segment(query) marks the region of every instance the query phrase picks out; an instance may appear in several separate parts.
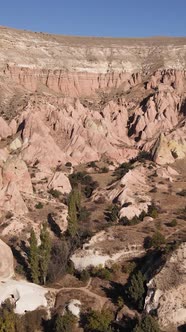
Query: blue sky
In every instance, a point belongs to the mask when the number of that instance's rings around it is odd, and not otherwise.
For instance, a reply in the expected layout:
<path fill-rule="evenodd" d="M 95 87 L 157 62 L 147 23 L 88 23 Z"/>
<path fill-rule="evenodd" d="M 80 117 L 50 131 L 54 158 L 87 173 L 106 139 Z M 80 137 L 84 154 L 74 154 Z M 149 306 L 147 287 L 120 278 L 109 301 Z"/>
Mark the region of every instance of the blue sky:
<path fill-rule="evenodd" d="M 152 36 L 162 35 L 163 36 L 186 36 L 186 0 L 107 0 L 0 0 L 0 25 L 8 26 L 23 29 L 61 34 L 98 36 L 129 37 Z"/>

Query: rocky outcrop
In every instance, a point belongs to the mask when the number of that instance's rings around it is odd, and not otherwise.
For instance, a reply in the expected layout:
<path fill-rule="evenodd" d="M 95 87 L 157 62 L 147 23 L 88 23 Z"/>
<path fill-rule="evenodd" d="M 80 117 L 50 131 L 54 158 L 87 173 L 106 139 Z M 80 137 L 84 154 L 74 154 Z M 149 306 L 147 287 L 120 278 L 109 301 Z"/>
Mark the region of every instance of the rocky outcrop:
<path fill-rule="evenodd" d="M 176 88 L 173 83 L 169 85 L 165 83 L 160 83 L 157 90 L 142 100 L 139 107 L 139 102 L 132 102 L 132 91 L 130 101 L 128 101 L 127 96 L 118 97 L 100 98 L 96 101 L 95 99 L 71 98 L 66 98 L 57 96 L 43 95 L 35 95 L 31 96 L 21 115 L 16 118 L 17 128 L 23 140 L 21 156 L 28 164 L 33 164 L 37 161 L 50 168 L 69 161 L 74 164 L 98 160 L 103 156 L 116 162 L 123 162 L 135 157 L 138 154 L 139 148 L 147 151 L 151 150 L 155 161 L 161 164 L 172 163 L 177 158 L 184 158 L 186 151 L 186 142 L 184 101 L 183 96 Z M 177 72 L 174 70 L 174 78 Z M 168 70 L 167 75 L 172 72 Z"/>
<path fill-rule="evenodd" d="M 5 186 L 12 182 L 16 184 L 17 187 L 20 192 L 33 193 L 33 191 L 30 174 L 29 175 L 28 169 L 25 162 L 21 159 L 16 157 L 17 156 L 13 156 L 8 158 L 4 165 L 2 170 L 3 184 Z"/>
<path fill-rule="evenodd" d="M 76 299 L 71 299 L 67 305 L 66 308 L 68 310 L 64 310 L 71 313 L 76 317 L 78 318 L 80 317 L 81 309 L 81 305 L 82 305 L 80 301 Z"/>
<path fill-rule="evenodd" d="M 94 192 L 92 200 L 98 201 L 100 197 L 104 197 L 111 201 L 119 203 L 120 207 L 120 212 L 119 214 L 120 218 L 127 217 L 129 220 L 136 216 L 138 217 L 143 212 L 148 212 L 148 208 L 151 204 L 151 198 L 149 194 L 151 187 L 148 183 L 148 179 L 147 176 L 149 172 L 147 168 L 143 166 L 136 165 L 133 169 L 129 170 L 120 180 L 110 185 L 106 188 L 102 190 L 99 189 Z"/>
<path fill-rule="evenodd" d="M 26 205 L 22 197 L 18 188 L 14 182 L 10 182 L 10 183 L 3 187 L 0 191 L 0 209 L 4 211 L 10 211 L 14 212 L 18 214 L 24 214 L 28 212 L 27 206 Z"/>
<path fill-rule="evenodd" d="M 158 318 L 160 324 L 164 329 L 169 330 L 172 325 L 177 327 L 186 324 L 186 310 L 185 306 L 186 300 L 186 243 L 182 243 L 179 247 L 171 256 L 161 270 L 148 284 L 148 291 L 145 303 L 145 309 L 148 313 L 156 309 Z"/>
<path fill-rule="evenodd" d="M 57 172 L 51 177 L 53 178 L 49 179 L 48 188 L 51 189 L 57 190 L 63 194 L 67 193 L 68 194 L 72 190 L 70 182 L 67 176 L 66 176 L 61 172 Z"/>
<path fill-rule="evenodd" d="M 12 133 L 11 129 L 6 122 L 1 116 L 0 119 L 0 138 L 3 139 L 4 139 L 11 135 Z"/>
<path fill-rule="evenodd" d="M 119 182 L 116 189 L 111 190 L 109 196 L 112 201 L 117 199 L 121 206 L 122 207 L 120 211 L 120 217 L 126 217 L 131 220 L 135 216 L 139 216 L 143 212 L 148 212 L 148 208 L 151 204 L 151 198 L 149 194 L 148 194 L 151 188 L 148 184 L 146 174 L 147 176 L 147 169 L 143 167 L 139 166 L 128 172 Z"/>
<path fill-rule="evenodd" d="M 48 305 L 47 300 L 45 296 L 47 294 L 47 290 L 44 288 L 38 285 L 31 283 L 22 280 L 18 281 L 10 279 L 5 282 L 0 282 L 0 306 L 6 299 L 10 299 L 14 306 L 15 304 L 14 312 L 21 315 L 25 314 L 25 312 L 29 311 L 33 311 L 40 307 L 43 308 L 47 308 Z"/>
<path fill-rule="evenodd" d="M 9 156 L 7 151 L 7 155 L 0 169 L 0 209 L 7 211 L 12 211 L 18 214 L 23 214 L 28 212 L 27 207 L 22 197 L 21 192 L 33 194 L 33 190 L 30 175 L 27 166 L 23 160 L 15 156 Z"/>
<path fill-rule="evenodd" d="M 14 261 L 12 252 L 9 246 L 5 244 L 1 239 L 0 242 L 0 279 L 1 281 L 4 280 L 11 278 L 14 274 Z"/>
<path fill-rule="evenodd" d="M 163 83 L 158 86 L 158 91 L 154 93 L 150 96 L 146 100 L 142 101 L 142 106 L 137 110 L 135 112 L 131 122 L 130 121 L 129 135 L 134 138 L 140 145 L 144 144 L 148 140 L 152 141 L 158 137 L 161 132 L 166 134 L 175 129 L 175 127 L 179 125 L 180 122 L 184 120 L 184 115 L 182 112 L 182 98 L 177 91 Z"/>
<path fill-rule="evenodd" d="M 154 73 L 151 77 L 149 81 L 146 86 L 147 89 L 160 89 L 160 88 L 164 89 L 164 86 L 168 86 L 172 87 L 177 90 L 180 94 L 184 92 L 185 91 L 185 87 L 186 81 L 185 82 L 186 76 L 186 71 L 184 70 L 177 70 L 174 69 L 170 70 L 159 70 Z"/>
<path fill-rule="evenodd" d="M 185 127 L 182 127 L 182 129 L 178 129 L 174 132 L 166 136 L 164 134 L 160 134 L 160 135 L 152 149 L 152 153 L 154 161 L 158 164 L 163 165 L 173 163 L 177 158 L 182 159 L 185 157 L 186 153 L 186 138 L 185 140 L 186 135 L 186 131 Z"/>
<path fill-rule="evenodd" d="M 17 281 L 12 279 L 14 272 L 14 260 L 12 252 L 9 246 L 5 244 L 1 239 L 0 241 L 0 305 L 8 299 L 10 299 L 11 303 L 15 306 L 14 311 L 18 314 L 23 314 L 27 311 L 32 311 L 40 307 L 47 307 L 48 304 L 45 295 L 47 292 L 47 290 L 38 285 L 32 284 L 22 280 Z"/>
<path fill-rule="evenodd" d="M 99 160 L 104 154 L 109 158 L 119 161 L 123 161 L 136 156 L 137 150 L 130 148 L 131 144 L 127 134 L 127 126 L 128 116 L 125 102 L 121 97 L 117 102 L 111 101 L 103 107 L 101 111 L 92 110 L 85 106 L 78 100 L 62 98 L 55 98 L 33 97 L 22 114 L 18 121 L 17 127 L 20 132 L 23 139 L 23 147 L 21 153 L 21 157 L 29 164 L 33 164 L 38 161 L 46 167 L 50 168 L 59 165 L 60 163 L 64 164 L 69 161 L 75 164 L 82 162 L 86 162 L 95 160 Z"/>
<path fill-rule="evenodd" d="M 76 251 L 71 257 L 72 262 L 73 262 L 76 269 L 81 271 L 92 266 L 110 266 L 117 262 L 128 260 L 133 258 L 142 256 L 145 252 L 143 245 L 143 241 L 146 233 L 141 232 L 141 237 L 136 237 L 137 233 L 134 229 L 132 240 L 128 235 L 129 233 L 129 227 L 116 226 L 118 227 L 111 227 L 106 231 L 102 231 L 93 236 L 89 242 L 83 245 L 83 248 Z"/>

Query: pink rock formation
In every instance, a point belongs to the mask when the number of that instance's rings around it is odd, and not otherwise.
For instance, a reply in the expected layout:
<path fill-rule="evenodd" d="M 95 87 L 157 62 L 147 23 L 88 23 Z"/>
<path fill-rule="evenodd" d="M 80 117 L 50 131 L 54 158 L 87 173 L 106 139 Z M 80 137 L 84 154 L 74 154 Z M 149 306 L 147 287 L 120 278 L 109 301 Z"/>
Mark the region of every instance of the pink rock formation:
<path fill-rule="evenodd" d="M 2 281 L 6 280 L 10 278 L 14 275 L 14 260 L 12 252 L 9 246 L 1 240 L 0 241 L 0 281 Z"/>
<path fill-rule="evenodd" d="M 186 71 L 182 70 L 177 70 L 171 69 L 173 70 L 159 70 L 154 73 L 147 84 L 147 89 L 154 89 L 159 88 L 159 85 L 160 87 L 162 82 L 164 85 L 171 86 L 175 89 L 180 93 L 183 93 L 185 90 L 185 85 Z"/>
<path fill-rule="evenodd" d="M 14 182 L 16 185 L 19 191 L 29 193 L 33 193 L 33 190 L 30 175 L 28 171 L 28 169 L 24 161 L 18 158 L 13 156 L 14 157 L 9 157 L 3 167 L 2 173 L 3 179 L 3 185 L 5 186 L 12 182 Z"/>
<path fill-rule="evenodd" d="M 8 184 L 0 190 L 0 209 L 3 210 L 8 211 L 12 211 L 15 213 L 20 214 L 24 214 L 28 212 L 27 206 L 26 205 L 15 183 L 13 182 L 11 182 Z"/>
<path fill-rule="evenodd" d="M 49 189 L 52 189 L 60 191 L 62 194 L 66 193 L 70 193 L 70 192 L 72 189 L 70 183 L 70 182 L 67 176 L 66 176 L 61 172 L 56 172 L 49 181 L 48 186 Z"/>
<path fill-rule="evenodd" d="M 117 89 L 122 85 L 122 90 L 127 91 L 131 87 L 141 83 L 141 75 L 137 73 L 135 74 L 125 73 L 127 72 L 120 73 L 114 72 L 110 73 L 102 74 L 83 72 L 67 72 L 60 70 L 40 70 L 27 68 L 23 67 L 23 68 L 12 66 L 7 65 L 6 69 L 4 71 L 4 75 L 12 80 L 16 83 L 33 92 L 37 90 L 41 85 L 45 86 L 51 90 L 55 92 L 61 93 L 67 96 L 73 97 L 84 96 L 90 96 L 91 94 L 95 94 L 97 90 L 103 90 L 107 89 L 108 91 L 114 88 Z"/>
<path fill-rule="evenodd" d="M 5 120 L 1 117 L 0 118 L 0 138 L 6 138 L 12 134 L 11 128 L 9 127 Z"/>

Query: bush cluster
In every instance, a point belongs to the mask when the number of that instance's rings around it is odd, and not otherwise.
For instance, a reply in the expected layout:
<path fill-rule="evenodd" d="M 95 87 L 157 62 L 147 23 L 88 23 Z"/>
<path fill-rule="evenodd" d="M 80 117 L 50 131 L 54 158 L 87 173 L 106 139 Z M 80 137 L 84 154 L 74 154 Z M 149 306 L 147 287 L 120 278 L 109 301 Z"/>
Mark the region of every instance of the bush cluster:
<path fill-rule="evenodd" d="M 69 178 L 72 188 L 81 187 L 81 190 L 85 196 L 86 197 L 88 198 L 91 197 L 92 193 L 98 186 L 98 182 L 94 181 L 90 175 L 85 172 L 76 172 L 78 173 L 74 173 L 70 175 L 69 174 Z"/>

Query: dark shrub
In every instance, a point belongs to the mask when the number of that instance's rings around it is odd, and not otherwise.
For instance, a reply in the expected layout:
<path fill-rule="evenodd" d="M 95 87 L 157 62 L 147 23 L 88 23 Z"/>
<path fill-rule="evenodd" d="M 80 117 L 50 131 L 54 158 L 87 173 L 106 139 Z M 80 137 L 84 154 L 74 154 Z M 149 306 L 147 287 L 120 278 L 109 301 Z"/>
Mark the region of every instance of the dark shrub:
<path fill-rule="evenodd" d="M 146 245 L 146 248 L 150 248 L 152 247 L 156 249 L 162 248 L 160 247 L 166 243 L 166 241 L 164 235 L 162 234 L 158 231 L 156 232 L 155 232 L 153 236 L 148 238 L 146 238 L 146 243 L 143 244 Z"/>
<path fill-rule="evenodd" d="M 61 196 L 61 192 L 55 189 L 50 189 L 48 192 L 55 198 L 59 198 Z"/>
<path fill-rule="evenodd" d="M 177 222 L 176 219 L 173 219 L 168 225 L 169 227 L 173 227 L 177 226 Z"/>
<path fill-rule="evenodd" d="M 40 202 L 38 202 L 35 206 L 36 209 L 42 209 L 43 208 L 43 204 Z"/>
<path fill-rule="evenodd" d="M 133 168 L 132 164 L 130 163 L 122 163 L 114 172 L 114 177 L 115 175 L 117 180 L 121 179 L 124 175 L 128 173 L 129 170 Z"/>
<path fill-rule="evenodd" d="M 113 222 L 117 221 L 119 212 L 119 207 L 116 205 L 113 205 L 109 206 L 105 213 L 106 220 L 109 222 Z"/>
<path fill-rule="evenodd" d="M 100 173 L 108 173 L 109 171 L 108 167 L 103 167 L 100 169 Z"/>
<path fill-rule="evenodd" d="M 81 281 L 86 282 L 90 279 L 90 275 L 89 271 L 85 270 L 81 271 L 81 272 L 79 276 L 79 277 Z"/>

